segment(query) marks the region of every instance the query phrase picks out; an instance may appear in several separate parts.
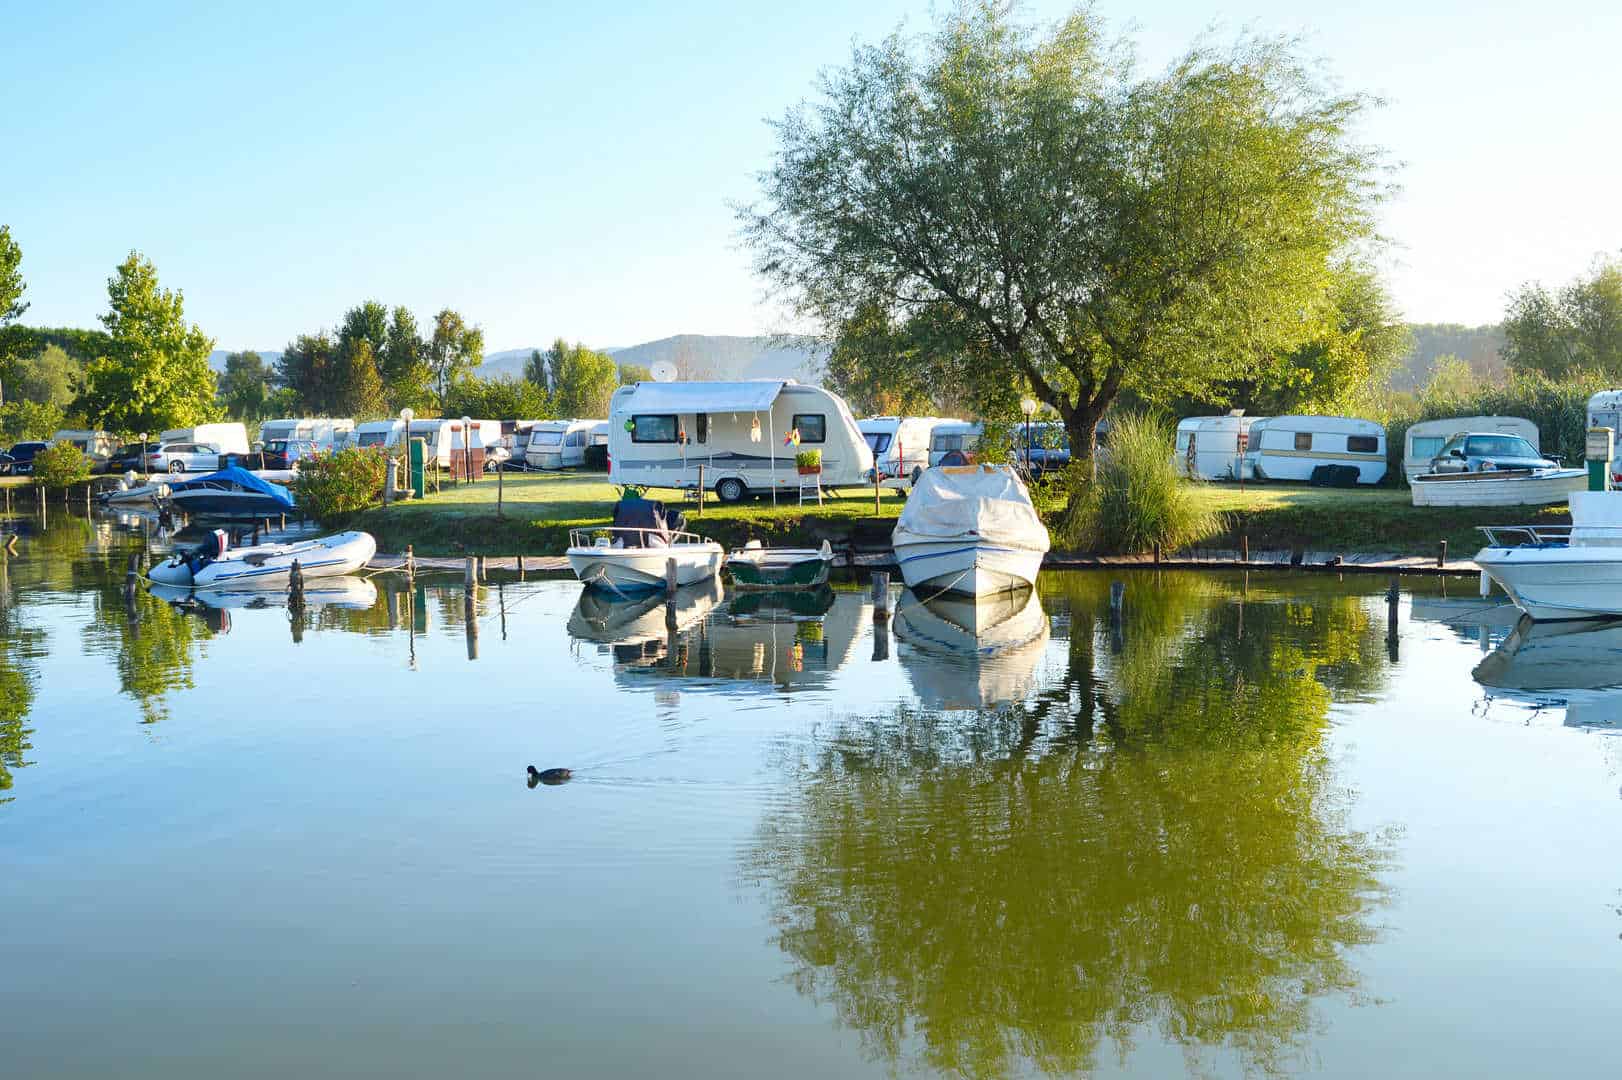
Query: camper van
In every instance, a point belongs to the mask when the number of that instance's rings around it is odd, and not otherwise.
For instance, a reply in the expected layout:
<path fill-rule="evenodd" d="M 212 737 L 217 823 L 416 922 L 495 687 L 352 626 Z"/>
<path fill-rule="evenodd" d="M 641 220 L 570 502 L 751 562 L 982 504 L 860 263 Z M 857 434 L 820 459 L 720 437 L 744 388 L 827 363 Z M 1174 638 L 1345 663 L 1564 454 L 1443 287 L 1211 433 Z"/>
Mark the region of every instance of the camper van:
<path fill-rule="evenodd" d="M 116 452 L 118 447 L 116 438 L 108 432 L 98 431 L 63 429 L 54 433 L 51 438 L 52 443 L 66 441 L 72 444 L 84 454 L 92 470 L 96 472 L 105 471 L 108 462 Z"/>
<path fill-rule="evenodd" d="M 1241 454 L 1240 435 L 1250 435 L 1254 426 L 1266 419 L 1229 413 L 1221 416 L 1188 417 L 1177 424 L 1174 460 L 1183 476 L 1205 480 L 1231 480 L 1248 479 L 1253 475 L 1250 459 Z M 1254 438 L 1250 437 L 1249 446 L 1254 447 Z"/>
<path fill-rule="evenodd" d="M 1512 434 L 1526 439 L 1535 450 L 1540 450 L 1539 431 L 1532 421 L 1514 417 L 1488 416 L 1469 416 L 1420 422 L 1413 425 L 1407 430 L 1404 441 L 1403 473 L 1410 483 L 1415 477 L 1431 471 L 1431 460 L 1440 454 L 1442 447 L 1453 435 L 1468 432 Z"/>
<path fill-rule="evenodd" d="M 285 418 L 265 421 L 260 425 L 259 442 L 266 444 L 276 441 L 293 441 L 313 443 L 317 449 L 325 451 L 339 449 L 346 445 L 356 426 L 353 420 L 348 418 Z"/>
<path fill-rule="evenodd" d="M 593 433 L 601 423 L 606 430 L 606 422 L 593 420 L 570 419 L 537 422 L 532 429 L 525 453 L 525 462 L 532 469 L 554 470 L 584 465 L 584 449 L 591 443 Z"/>
<path fill-rule="evenodd" d="M 982 423 L 957 420 L 942 420 L 932 430 L 929 445 L 928 463 L 931 467 L 941 464 L 943 459 L 952 456 L 950 463 L 962 464 L 972 461 L 984 430 Z"/>
<path fill-rule="evenodd" d="M 1326 466 L 1341 466 L 1355 470 L 1357 484 L 1378 484 L 1387 472 L 1386 435 L 1384 428 L 1376 422 L 1356 418 L 1295 415 L 1258 420 L 1251 428 L 1246 462 L 1256 479 L 1306 482 L 1313 479 L 1314 470 Z"/>
<path fill-rule="evenodd" d="M 193 427 L 166 430 L 155 440 L 150 440 L 154 445 L 179 443 L 202 444 L 213 446 L 219 454 L 249 454 L 249 445 L 245 425 L 240 422 L 224 422 L 198 425 Z"/>
<path fill-rule="evenodd" d="M 829 391 L 788 379 L 739 381 L 640 382 L 614 391 L 609 422 L 610 481 L 621 484 L 674 488 L 697 483 L 697 467 L 705 466 L 704 483 L 724 502 L 732 503 L 775 488 L 798 489 L 795 453 L 813 449 L 822 451 L 821 483 L 825 488 L 865 484 L 873 463 L 872 454 L 844 400 Z"/>
<path fill-rule="evenodd" d="M 858 425 L 874 456 L 881 481 L 899 478 L 913 483 L 930 464 L 931 440 L 937 426 L 946 423 L 961 424 L 961 420 L 933 417 L 876 416 L 862 419 Z"/>

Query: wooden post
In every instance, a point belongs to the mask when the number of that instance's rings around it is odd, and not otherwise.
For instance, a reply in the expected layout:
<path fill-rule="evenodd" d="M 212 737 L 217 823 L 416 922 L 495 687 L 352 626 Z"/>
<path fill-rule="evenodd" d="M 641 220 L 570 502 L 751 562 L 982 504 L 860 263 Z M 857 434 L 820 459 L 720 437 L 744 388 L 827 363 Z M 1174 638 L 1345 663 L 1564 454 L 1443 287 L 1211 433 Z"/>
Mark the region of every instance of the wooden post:
<path fill-rule="evenodd" d="M 476 580 L 479 582 L 487 581 L 486 562 L 486 557 L 481 555 L 476 557 Z"/>
<path fill-rule="evenodd" d="M 881 513 L 880 501 L 881 497 L 881 490 L 880 473 L 875 459 L 873 470 L 874 481 L 875 517 L 879 516 Z"/>
<path fill-rule="evenodd" d="M 1160 542 L 1158 540 L 1153 543 L 1153 561 L 1154 565 L 1159 566 L 1162 560 L 1162 551 Z"/>
<path fill-rule="evenodd" d="M 871 598 L 874 608 L 874 620 L 888 620 L 890 613 L 890 577 L 888 572 L 873 572 L 871 580 Z"/>
<path fill-rule="evenodd" d="M 1248 564 L 1250 560 L 1250 556 L 1248 538 L 1248 534 L 1242 534 L 1241 539 L 1241 561 Z"/>
<path fill-rule="evenodd" d="M 674 598 L 677 592 L 678 584 L 677 561 L 673 558 L 669 558 L 666 563 L 665 572 L 665 590 L 667 598 Z"/>
<path fill-rule="evenodd" d="M 498 489 L 497 516 L 499 518 L 504 517 L 504 475 L 505 469 L 498 463 L 497 467 Z"/>
<path fill-rule="evenodd" d="M 478 659 L 478 616 L 476 590 L 470 587 L 465 595 L 464 604 L 465 631 L 468 657 L 470 661 Z"/>
<path fill-rule="evenodd" d="M 87 482 L 85 489 L 85 507 L 87 514 L 92 510 L 92 485 Z"/>
<path fill-rule="evenodd" d="M 290 570 L 289 593 L 289 605 L 296 612 L 301 612 L 304 606 L 304 586 L 302 568 L 299 560 L 294 560 Z"/>
<path fill-rule="evenodd" d="M 697 495 L 697 507 L 696 516 L 702 516 L 705 500 L 705 466 L 701 464 L 697 466 L 698 472 Z"/>
<path fill-rule="evenodd" d="M 464 574 L 464 587 L 470 594 L 476 583 L 476 565 L 474 556 L 469 555 L 465 557 Z"/>
<path fill-rule="evenodd" d="M 525 581 L 525 571 L 524 556 L 520 554 L 516 556 L 516 567 L 518 576 L 520 581 Z"/>
<path fill-rule="evenodd" d="M 1394 663 L 1398 661 L 1399 651 L 1399 605 L 1400 589 L 1398 576 L 1392 574 L 1386 595 L 1388 610 L 1387 642 L 1389 659 Z"/>
<path fill-rule="evenodd" d="M 413 583 L 415 574 L 414 553 L 412 545 L 407 545 L 405 556 L 405 568 L 408 584 Z"/>
<path fill-rule="evenodd" d="M 1437 562 L 1437 569 L 1444 569 L 1447 558 L 1447 553 L 1448 543 L 1446 539 L 1442 539 L 1439 543 Z"/>

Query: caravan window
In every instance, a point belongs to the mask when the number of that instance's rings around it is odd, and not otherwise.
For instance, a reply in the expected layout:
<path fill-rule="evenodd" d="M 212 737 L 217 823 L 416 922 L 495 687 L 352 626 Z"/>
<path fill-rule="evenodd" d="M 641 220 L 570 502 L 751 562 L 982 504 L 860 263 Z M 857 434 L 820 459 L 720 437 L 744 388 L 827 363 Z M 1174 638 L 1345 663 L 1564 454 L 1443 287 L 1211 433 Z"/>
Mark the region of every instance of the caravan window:
<path fill-rule="evenodd" d="M 381 446 L 385 444 L 389 433 L 380 431 L 360 432 L 357 440 L 359 447 L 366 447 Z"/>
<path fill-rule="evenodd" d="M 1347 446 L 1349 453 L 1378 453 L 1378 439 L 1373 436 L 1348 435 Z"/>
<path fill-rule="evenodd" d="M 567 438 L 566 445 L 570 447 L 580 447 L 585 445 L 585 433 L 582 431 L 573 431 L 568 434 Z"/>
<path fill-rule="evenodd" d="M 533 431 L 530 438 L 533 444 L 540 446 L 553 446 L 561 444 L 563 437 L 563 433 L 555 430 Z"/>
<path fill-rule="evenodd" d="M 801 443 L 821 443 L 826 441 L 826 418 L 824 414 L 793 414 L 791 423 L 791 427 L 799 431 Z"/>
<path fill-rule="evenodd" d="M 653 414 L 633 416 L 632 441 L 636 443 L 673 443 L 677 441 L 678 419 L 675 414 Z"/>
<path fill-rule="evenodd" d="M 881 454 L 886 451 L 890 444 L 892 436 L 888 433 L 866 433 L 865 438 L 874 454 Z"/>
<path fill-rule="evenodd" d="M 1427 459 L 1440 456 L 1445 438 L 1438 436 L 1436 437 L 1416 437 L 1412 439 L 1412 452 L 1411 457 L 1418 459 Z"/>
<path fill-rule="evenodd" d="M 1312 433 L 1308 432 L 1296 432 L 1294 435 L 1294 449 L 1297 451 L 1312 451 Z"/>
<path fill-rule="evenodd" d="M 702 444 L 707 442 L 709 426 L 708 414 L 701 413 L 696 415 L 695 422 L 696 442 Z"/>

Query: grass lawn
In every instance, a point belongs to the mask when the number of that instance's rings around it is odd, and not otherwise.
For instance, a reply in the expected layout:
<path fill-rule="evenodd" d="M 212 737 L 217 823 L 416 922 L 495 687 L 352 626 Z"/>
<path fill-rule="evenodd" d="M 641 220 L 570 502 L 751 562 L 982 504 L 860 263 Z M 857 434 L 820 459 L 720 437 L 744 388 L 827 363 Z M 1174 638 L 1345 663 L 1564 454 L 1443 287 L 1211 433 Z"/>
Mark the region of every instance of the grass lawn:
<path fill-rule="evenodd" d="M 502 480 L 502 516 L 497 517 L 497 481 L 493 476 L 474 484 L 446 486 L 437 495 L 364 512 L 351 526 L 374 533 L 383 552 L 400 552 L 409 544 L 421 555 L 485 554 L 489 555 L 562 554 L 571 528 L 609 524 L 620 489 L 599 474 L 565 473 L 509 473 Z M 689 530 L 714 538 L 730 549 L 754 537 L 766 544 L 819 543 L 824 537 L 837 544 L 856 542 L 860 547 L 886 540 L 904 501 L 895 491 L 884 491 L 877 518 L 871 489 L 851 489 L 845 499 L 825 494 L 822 506 L 799 506 L 796 491 L 780 492 L 777 506 L 766 500 L 722 507 L 711 494 L 701 513 L 680 491 L 652 489 L 648 495 L 686 511 Z"/>
<path fill-rule="evenodd" d="M 1439 539 L 1448 540 L 1450 557 L 1469 557 L 1482 546 L 1483 537 L 1476 526 L 1531 523 L 1554 524 L 1570 521 L 1564 503 L 1545 507 L 1457 508 L 1414 507 L 1408 488 L 1317 488 L 1269 483 L 1250 483 L 1241 491 L 1237 484 L 1208 484 L 1205 491 L 1213 506 L 1225 516 L 1225 532 L 1208 540 L 1204 546 L 1238 548 L 1240 535 L 1248 536 L 1252 550 L 1277 550 L 1300 546 L 1314 551 L 1435 555 Z"/>

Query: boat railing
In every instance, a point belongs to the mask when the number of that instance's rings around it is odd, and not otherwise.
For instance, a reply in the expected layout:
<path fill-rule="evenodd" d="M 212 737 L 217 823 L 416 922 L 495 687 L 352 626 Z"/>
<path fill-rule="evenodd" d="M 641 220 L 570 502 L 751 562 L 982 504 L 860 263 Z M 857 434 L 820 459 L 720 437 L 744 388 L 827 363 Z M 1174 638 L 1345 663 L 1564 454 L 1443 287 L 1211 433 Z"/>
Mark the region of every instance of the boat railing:
<path fill-rule="evenodd" d="M 663 547 L 692 545 L 711 543 L 708 538 L 684 531 L 662 531 L 657 529 L 636 527 L 598 526 L 570 529 L 570 546 L 582 548 L 599 547 L 614 547 L 619 540 L 619 547 Z"/>
<path fill-rule="evenodd" d="M 1565 547 L 1570 545 L 1573 525 L 1515 525 L 1477 526 L 1486 536 L 1490 547 Z M 1585 531 L 1611 531 L 1613 535 L 1622 538 L 1622 526 L 1584 526 Z"/>

